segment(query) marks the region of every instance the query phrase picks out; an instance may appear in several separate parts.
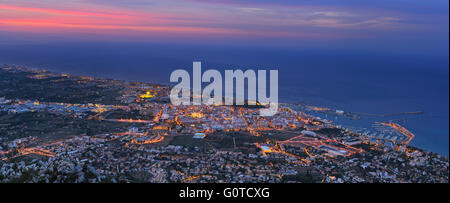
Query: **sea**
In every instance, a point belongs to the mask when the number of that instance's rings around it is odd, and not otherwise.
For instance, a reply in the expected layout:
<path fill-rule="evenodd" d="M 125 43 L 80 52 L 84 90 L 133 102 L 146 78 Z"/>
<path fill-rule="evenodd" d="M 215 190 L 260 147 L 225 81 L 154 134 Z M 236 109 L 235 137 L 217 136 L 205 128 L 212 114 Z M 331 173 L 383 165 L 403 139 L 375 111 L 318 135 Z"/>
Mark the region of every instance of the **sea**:
<path fill-rule="evenodd" d="M 263 47 L 215 45 L 171 45 L 160 43 L 149 44 L 101 43 L 60 43 L 56 44 L 32 44 L 0 46 L 0 64 L 13 64 L 45 69 L 56 72 L 97 77 L 168 84 L 171 72 L 177 69 L 192 70 L 192 61 L 201 61 L 203 70 L 212 69 L 223 71 L 227 69 L 279 70 L 279 102 L 297 103 L 301 102 L 314 106 L 336 109 L 348 112 L 357 112 L 371 114 L 390 114 L 408 112 L 423 111 L 423 114 L 417 114 L 365 119 L 350 122 L 345 118 L 323 115 L 327 119 L 343 125 L 369 128 L 376 121 L 402 120 L 400 124 L 416 135 L 410 144 L 414 146 L 446 156 L 449 155 L 449 56 L 435 56 L 409 55 L 401 53 L 322 49 L 304 48 Z"/>

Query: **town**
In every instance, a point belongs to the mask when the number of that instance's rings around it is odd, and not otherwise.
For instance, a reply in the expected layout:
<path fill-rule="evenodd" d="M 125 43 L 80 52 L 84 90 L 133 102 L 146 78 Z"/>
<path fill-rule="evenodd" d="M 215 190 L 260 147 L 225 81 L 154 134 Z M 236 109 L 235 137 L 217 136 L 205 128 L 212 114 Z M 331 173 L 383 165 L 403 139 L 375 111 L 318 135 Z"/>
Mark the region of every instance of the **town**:
<path fill-rule="evenodd" d="M 395 131 L 402 137 L 385 142 L 334 124 L 330 121 L 294 109 L 288 104 L 279 106 L 277 114 L 270 116 L 263 116 L 258 113 L 266 106 L 233 105 L 227 106 L 213 104 L 173 106 L 169 101 L 170 87 L 164 85 L 76 76 L 10 65 L 5 65 L 0 70 L 0 182 L 84 182 L 97 183 L 102 182 L 209 183 L 251 183 L 255 182 L 274 183 L 347 183 L 372 182 L 405 183 L 448 182 L 448 158 L 408 145 L 415 135 L 397 123 L 380 122 L 376 124 Z"/>

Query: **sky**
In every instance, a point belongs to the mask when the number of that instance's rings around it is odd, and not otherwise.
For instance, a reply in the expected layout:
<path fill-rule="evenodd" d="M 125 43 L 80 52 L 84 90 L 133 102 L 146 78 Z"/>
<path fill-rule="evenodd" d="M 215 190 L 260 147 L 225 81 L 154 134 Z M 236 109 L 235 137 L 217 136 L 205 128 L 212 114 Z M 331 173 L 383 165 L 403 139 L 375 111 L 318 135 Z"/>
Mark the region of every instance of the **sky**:
<path fill-rule="evenodd" d="M 350 0 L 346 1 L 334 0 L 279 0 L 275 1 L 261 0 L 94 0 L 42 0 L 38 1 L 22 0 L 0 0 L 0 44 L 35 43 L 44 43 L 74 41 L 153 42 L 194 43 L 206 44 L 223 43 L 235 45 L 248 44 L 262 44 L 282 46 L 293 46 L 300 45 L 312 47 L 347 48 L 402 51 L 430 53 L 448 56 L 448 37 L 449 31 L 448 0 L 382 0 L 374 1 Z"/>

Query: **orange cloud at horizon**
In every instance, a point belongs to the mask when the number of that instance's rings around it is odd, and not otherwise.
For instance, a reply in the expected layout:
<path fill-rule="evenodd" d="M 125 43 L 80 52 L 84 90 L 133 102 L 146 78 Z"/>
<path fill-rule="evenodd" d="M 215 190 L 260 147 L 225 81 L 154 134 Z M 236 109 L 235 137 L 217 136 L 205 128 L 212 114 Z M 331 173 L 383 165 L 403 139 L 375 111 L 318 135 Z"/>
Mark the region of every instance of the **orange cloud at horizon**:
<path fill-rule="evenodd" d="M 141 26 L 135 25 L 117 25 L 95 24 L 82 24 L 64 23 L 55 21 L 47 20 L 22 19 L 18 20 L 14 19 L 0 19 L 0 24 L 10 25 L 15 26 L 30 26 L 38 28 L 40 27 L 63 28 L 79 28 L 92 29 L 115 30 L 124 30 L 147 31 L 164 31 L 187 32 L 196 32 L 219 33 L 231 33 L 236 32 L 231 30 L 216 28 L 192 27 L 181 27 L 159 26 L 151 26 L 145 25 Z"/>
<path fill-rule="evenodd" d="M 0 10 L 6 10 L 14 12 L 13 18 L 10 17 L 2 19 L 0 15 L 0 25 L 12 26 L 16 28 L 16 31 L 19 26 L 21 31 L 44 31 L 51 27 L 54 30 L 61 28 L 77 29 L 77 31 L 88 30 L 114 30 L 137 31 L 182 32 L 224 33 L 233 33 L 233 31 L 219 28 L 210 28 L 191 26 L 170 26 L 170 24 L 178 21 L 176 20 L 164 19 L 164 18 L 151 13 L 143 13 L 135 12 L 131 14 L 121 11 L 116 11 L 109 13 L 93 12 L 77 11 L 50 9 L 25 7 L 4 5 L 0 4 Z M 34 18 L 19 18 L 21 11 L 36 13 L 41 14 Z M 45 14 L 57 15 L 59 16 L 49 16 Z M 121 13 L 120 15 L 116 13 Z"/>
<path fill-rule="evenodd" d="M 200 35 L 203 37 L 225 37 L 229 38 L 252 37 L 297 38 L 334 38 L 338 36 L 332 34 L 286 30 L 270 29 L 265 29 L 266 26 L 259 23 L 241 21 L 235 22 L 235 19 L 224 19 L 220 16 L 210 13 L 204 14 L 180 12 L 174 11 L 162 13 L 158 10 L 153 12 L 141 10 L 129 10 L 122 8 L 115 8 L 111 9 L 91 7 L 89 12 L 84 10 L 61 10 L 57 8 L 52 9 L 16 6 L 0 4 L 0 11 L 5 10 L 9 12 L 5 13 L 0 13 L 0 30 L 24 32 L 27 33 L 56 33 L 64 35 L 79 33 L 87 34 L 92 33 L 108 36 L 112 35 L 133 36 L 143 36 L 156 33 L 161 36 L 176 35 L 181 37 L 191 35 L 191 36 Z"/>
<path fill-rule="evenodd" d="M 273 32 L 259 32 L 228 29 L 217 28 L 195 27 L 183 27 L 179 26 L 175 27 L 165 26 L 155 26 L 123 25 L 86 24 L 81 24 L 61 23 L 56 21 L 48 20 L 20 19 L 21 20 L 13 19 L 0 19 L 0 28 L 2 24 L 18 28 L 27 28 L 20 31 L 33 31 L 33 28 L 40 33 L 45 27 L 45 31 L 64 32 L 64 28 L 80 30 L 101 31 L 101 30 L 116 31 L 137 31 L 133 34 L 144 33 L 155 33 L 155 32 L 163 34 L 176 33 L 185 33 L 215 36 L 240 36 L 244 35 L 249 36 L 260 37 L 275 36 L 273 35 L 288 37 L 325 37 L 323 36 L 313 36 L 303 33 Z"/>
<path fill-rule="evenodd" d="M 69 15 L 80 16 L 104 17 L 111 18 L 125 18 L 129 17 L 122 13 L 123 14 L 112 14 L 96 12 L 75 11 L 67 10 L 48 9 L 40 8 L 24 7 L 16 6 L 4 5 L 0 4 L 0 9 L 11 10 L 22 11 L 37 12 L 49 14 Z"/>

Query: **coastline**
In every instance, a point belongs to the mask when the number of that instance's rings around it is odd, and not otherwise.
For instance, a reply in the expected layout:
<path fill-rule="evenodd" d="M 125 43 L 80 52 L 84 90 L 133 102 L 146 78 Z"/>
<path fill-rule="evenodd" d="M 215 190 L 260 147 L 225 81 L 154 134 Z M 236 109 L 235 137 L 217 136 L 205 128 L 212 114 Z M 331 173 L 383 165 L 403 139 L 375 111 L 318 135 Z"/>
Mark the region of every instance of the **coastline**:
<path fill-rule="evenodd" d="M 368 130 L 367 123 L 362 122 L 365 123 L 361 126 L 357 125 L 354 119 L 347 119 L 344 117 L 335 117 L 325 114 L 321 111 L 310 111 L 311 115 L 317 116 L 321 118 L 321 119 L 325 119 L 329 120 L 333 122 L 337 125 L 341 126 L 346 129 L 356 129 L 361 130 L 361 133 L 369 133 L 374 129 Z M 140 81 L 128 80 L 117 78 L 108 78 L 96 76 L 91 76 L 94 79 L 105 80 L 112 80 L 125 82 L 129 83 L 134 82 L 149 83 L 147 84 L 166 86 L 170 86 L 170 84 L 153 83 L 148 81 Z M 24 66 L 19 65 L 20 67 L 24 67 L 26 69 L 42 71 L 45 71 L 57 74 L 68 74 L 72 76 L 79 77 L 84 77 L 86 76 L 91 77 L 88 75 L 68 73 L 69 72 L 58 72 L 53 70 L 49 70 L 41 68 L 32 68 Z M 411 146 L 417 147 L 431 152 L 437 153 L 433 149 L 423 148 L 418 144 L 416 144 L 413 139 Z M 309 105 L 312 107 L 314 107 L 312 103 L 308 102 L 301 102 Z M 299 102 L 286 102 L 280 101 L 283 103 L 290 104 L 295 103 Z M 370 122 L 375 122 L 376 120 L 369 118 Z M 443 154 L 439 153 L 443 156 L 448 157 L 448 154 Z M 328 108 L 330 107 L 324 106 L 319 106 L 322 108 Z M 346 122 L 340 122 L 340 120 L 346 120 Z M 6 64 L 0 63 L 0 64 L 5 65 L 12 65 L 10 64 Z"/>

